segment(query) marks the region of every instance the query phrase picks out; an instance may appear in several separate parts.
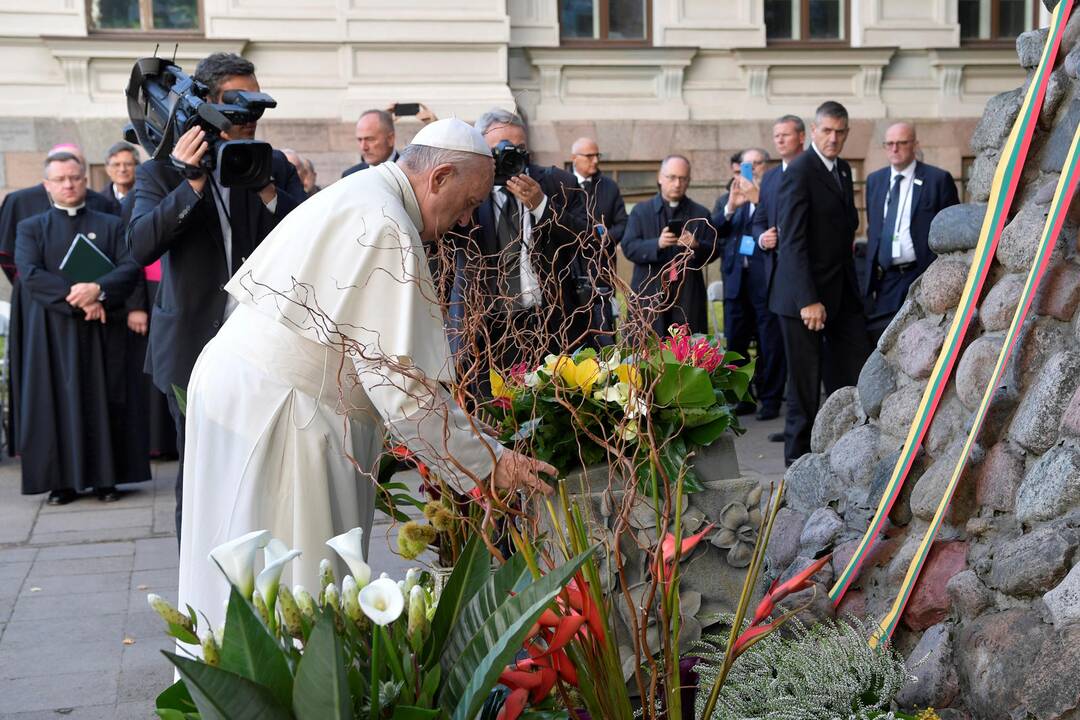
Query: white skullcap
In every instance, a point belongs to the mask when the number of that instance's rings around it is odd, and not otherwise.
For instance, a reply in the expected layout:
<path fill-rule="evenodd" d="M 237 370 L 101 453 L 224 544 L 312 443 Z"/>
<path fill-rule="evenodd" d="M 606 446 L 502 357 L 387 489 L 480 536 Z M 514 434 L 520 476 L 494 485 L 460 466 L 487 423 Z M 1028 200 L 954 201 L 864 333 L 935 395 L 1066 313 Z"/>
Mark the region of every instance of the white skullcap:
<path fill-rule="evenodd" d="M 487 145 L 480 132 L 471 125 L 459 119 L 453 118 L 448 118 L 435 121 L 422 128 L 414 137 L 411 144 L 420 145 L 448 150 L 467 152 L 491 157 L 491 150 Z"/>

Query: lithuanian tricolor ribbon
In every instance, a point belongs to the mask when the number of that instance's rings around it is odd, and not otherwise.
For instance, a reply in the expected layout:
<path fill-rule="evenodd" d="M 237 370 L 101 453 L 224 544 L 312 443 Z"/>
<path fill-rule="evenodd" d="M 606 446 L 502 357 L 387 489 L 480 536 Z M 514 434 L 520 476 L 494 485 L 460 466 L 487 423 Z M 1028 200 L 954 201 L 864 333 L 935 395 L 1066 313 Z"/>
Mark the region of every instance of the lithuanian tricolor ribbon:
<path fill-rule="evenodd" d="M 1080 127 L 1078 127 L 1062 170 L 1036 255 L 1000 351 L 992 374 L 974 416 L 972 425 L 934 516 L 910 564 L 900 590 L 889 612 L 881 621 L 870 643 L 876 645 L 879 640 L 891 636 L 909 598 L 961 476 L 965 470 L 970 451 L 978 436 L 992 399 L 1003 377 L 1007 364 L 1016 345 L 1023 324 L 1047 270 L 1080 176 L 1077 170 L 1077 155 L 1080 144 Z"/>
<path fill-rule="evenodd" d="M 1055 9 L 1043 53 L 1013 127 L 1000 155 L 978 243 L 975 249 L 964 289 L 940 354 L 932 372 L 899 457 L 868 529 L 844 571 L 840 573 L 829 594 L 835 605 L 839 604 L 879 535 L 908 475 L 948 383 L 952 370 L 959 358 L 963 338 L 972 319 L 1015 195 L 1062 39 L 1074 0 L 1062 0 Z"/>

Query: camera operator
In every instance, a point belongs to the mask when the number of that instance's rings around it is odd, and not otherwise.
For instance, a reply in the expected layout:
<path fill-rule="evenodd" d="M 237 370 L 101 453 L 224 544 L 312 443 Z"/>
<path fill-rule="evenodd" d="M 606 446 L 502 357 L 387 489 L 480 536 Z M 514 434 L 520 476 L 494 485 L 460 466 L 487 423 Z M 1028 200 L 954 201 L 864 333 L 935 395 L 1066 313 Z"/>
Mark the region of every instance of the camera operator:
<path fill-rule="evenodd" d="M 486 395 L 487 367 L 505 370 L 521 361 L 536 364 L 549 352 L 568 351 L 581 344 L 588 331 L 590 306 L 579 301 L 577 262 L 582 237 L 589 231 L 585 197 L 573 175 L 557 167 L 542 167 L 528 162 L 527 135 L 523 120 L 514 113 L 497 109 L 483 114 L 475 124 L 496 157 L 495 187 L 473 215 L 474 232 L 458 242 L 450 314 L 452 348 L 459 353 L 458 362 L 480 381 L 480 391 Z M 474 316 L 481 311 L 485 315 L 479 320 Z"/>
<path fill-rule="evenodd" d="M 144 267 L 161 258 L 162 275 L 153 312 L 146 366 L 157 387 L 166 393 L 177 430 L 177 448 L 181 458 L 176 484 L 176 528 L 180 533 L 183 461 L 184 423 L 173 387 L 186 388 L 196 358 L 237 304 L 223 289 L 227 281 L 271 230 L 306 197 L 295 169 L 280 151 L 273 151 L 271 182 L 259 190 L 222 187 L 219 166 L 211 173 L 192 173 L 196 177 L 185 177 L 175 163 L 198 168 L 210 146 L 204 130 L 195 125 L 178 139 L 169 158 L 153 159 L 137 167 L 134 206 L 128 237 L 135 260 Z M 200 62 L 193 76 L 209 88 L 207 102 L 220 103 L 226 90 L 260 92 L 253 63 L 233 53 L 215 53 Z M 256 128 L 256 119 L 221 133 L 224 140 L 253 139 Z"/>

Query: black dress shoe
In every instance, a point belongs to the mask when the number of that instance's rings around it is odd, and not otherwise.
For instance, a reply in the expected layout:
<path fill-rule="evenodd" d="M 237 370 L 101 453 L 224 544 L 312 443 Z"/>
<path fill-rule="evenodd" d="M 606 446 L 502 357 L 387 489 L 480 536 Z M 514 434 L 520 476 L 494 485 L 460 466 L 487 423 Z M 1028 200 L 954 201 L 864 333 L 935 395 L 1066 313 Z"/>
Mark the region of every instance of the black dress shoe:
<path fill-rule="evenodd" d="M 745 400 L 738 403 L 735 408 L 736 415 L 743 416 L 753 414 L 756 410 L 757 406 L 753 401 Z"/>
<path fill-rule="evenodd" d="M 767 438 L 769 442 L 785 442 L 785 436 L 783 432 L 775 432 L 768 434 Z"/>
<path fill-rule="evenodd" d="M 779 408 L 763 406 L 757 411 L 756 417 L 760 421 L 765 421 L 774 419 L 779 417 Z"/>
<path fill-rule="evenodd" d="M 103 487 L 95 489 L 95 496 L 102 502 L 109 503 L 118 501 L 121 497 L 121 494 L 117 491 L 115 487 Z"/>
<path fill-rule="evenodd" d="M 48 497 L 47 502 L 48 505 L 55 506 L 65 505 L 73 501 L 77 498 L 77 493 L 69 489 L 61 490 L 51 491 Z"/>

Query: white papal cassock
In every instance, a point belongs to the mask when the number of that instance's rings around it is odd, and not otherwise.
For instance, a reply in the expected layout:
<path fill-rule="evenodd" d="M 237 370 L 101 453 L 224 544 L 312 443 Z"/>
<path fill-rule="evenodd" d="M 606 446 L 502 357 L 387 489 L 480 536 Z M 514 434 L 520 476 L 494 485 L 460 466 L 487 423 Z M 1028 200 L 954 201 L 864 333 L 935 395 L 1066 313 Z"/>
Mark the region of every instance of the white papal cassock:
<path fill-rule="evenodd" d="M 364 527 L 367 540 L 373 517 L 372 476 L 357 471 L 349 456 L 364 470 L 373 469 L 387 427 L 447 480 L 465 490 L 489 475 L 502 448 L 491 439 L 480 440 L 465 416 L 435 380 L 451 380 L 450 352 L 420 236 L 422 222 L 418 203 L 405 174 L 395 163 L 385 163 L 332 184 L 285 217 L 225 287 L 240 304 L 199 357 L 188 388 L 179 601 L 207 614 L 215 628 L 223 621 L 229 586 L 207 555 L 215 545 L 262 528 L 303 553 L 281 579 L 317 592 L 319 560 L 332 554 L 324 541 L 355 526 Z"/>

